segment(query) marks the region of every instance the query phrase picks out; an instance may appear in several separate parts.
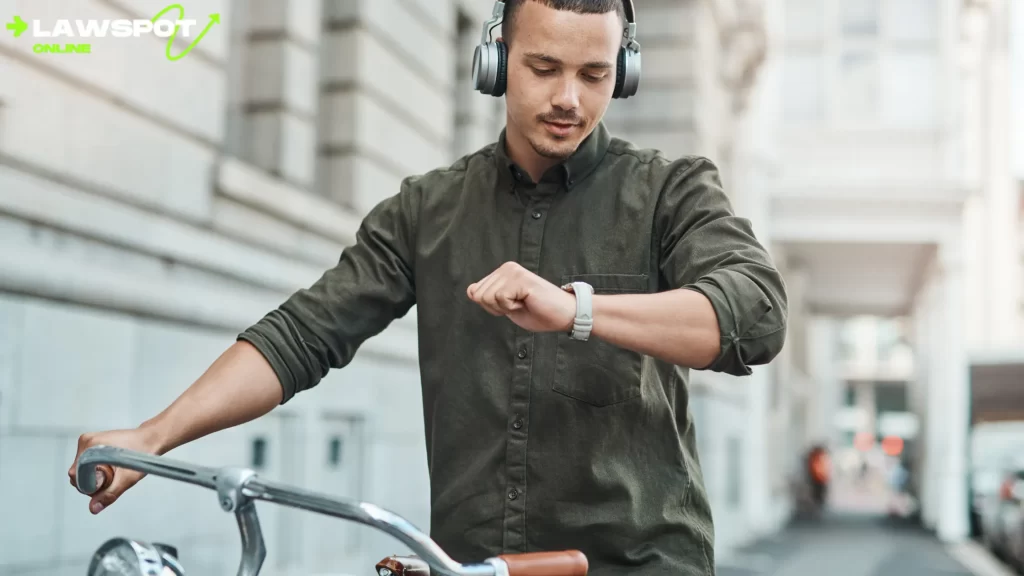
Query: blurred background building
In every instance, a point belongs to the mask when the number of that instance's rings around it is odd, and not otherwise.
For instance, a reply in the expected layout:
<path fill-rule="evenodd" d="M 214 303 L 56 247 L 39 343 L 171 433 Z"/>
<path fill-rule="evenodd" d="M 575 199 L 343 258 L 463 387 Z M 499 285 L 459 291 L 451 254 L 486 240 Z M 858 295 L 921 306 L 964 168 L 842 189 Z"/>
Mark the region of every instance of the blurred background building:
<path fill-rule="evenodd" d="M 94 39 L 91 55 L 34 54 L 31 40 L 0 33 L 0 489 L 8 499 L 0 532 L 0 573 L 13 576 L 78 575 L 99 543 L 118 534 L 175 543 L 195 575 L 232 572 L 239 550 L 233 517 L 220 511 L 212 493 L 156 479 L 146 480 L 97 518 L 65 479 L 81 432 L 137 425 L 169 404 L 251 323 L 334 264 L 369 208 L 397 191 L 401 178 L 447 164 L 495 139 L 504 123 L 503 101 L 472 92 L 468 65 L 492 3 L 474 0 L 208 0 L 184 4 L 188 18 L 220 20 L 188 56 L 171 63 L 158 39 Z M 605 121 L 615 134 L 672 156 L 702 154 L 718 163 L 737 212 L 749 218 L 787 276 L 791 306 L 788 344 L 779 359 L 744 379 L 698 372 L 691 392 L 702 463 L 715 514 L 717 556 L 784 527 L 794 511 L 793 483 L 808 445 L 823 442 L 852 469 L 882 452 L 908 461 L 922 523 L 950 542 L 970 535 L 971 431 L 988 423 L 1023 420 L 1021 346 L 1021 195 L 1024 172 L 1024 10 L 1021 0 L 636 0 L 645 72 L 638 97 L 612 104 Z M 265 418 L 178 449 L 173 457 L 210 465 L 244 465 L 274 479 L 382 505 L 427 528 L 430 520 L 413 313 L 364 345 L 353 364 Z M 273 507 L 260 508 L 269 550 L 265 574 L 359 574 L 402 546 L 365 529 Z M 148 18 L 166 5 L 163 0 L 0 0 L 0 19 Z"/>

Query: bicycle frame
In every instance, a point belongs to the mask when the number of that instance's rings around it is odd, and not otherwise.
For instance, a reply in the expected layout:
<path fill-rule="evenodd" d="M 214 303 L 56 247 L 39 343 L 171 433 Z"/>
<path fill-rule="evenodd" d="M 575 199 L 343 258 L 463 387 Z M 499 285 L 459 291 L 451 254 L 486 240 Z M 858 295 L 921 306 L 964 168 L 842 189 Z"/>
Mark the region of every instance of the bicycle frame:
<path fill-rule="evenodd" d="M 250 468 L 232 467 L 214 468 L 190 464 L 164 457 L 108 446 L 98 446 L 85 450 L 78 459 L 77 476 L 78 490 L 86 494 L 93 494 L 112 479 L 96 482 L 96 466 L 107 465 L 135 470 L 151 475 L 196 485 L 216 491 L 221 509 L 234 513 L 242 539 L 242 559 L 239 564 L 238 576 L 257 576 L 266 558 L 266 550 L 256 511 L 255 500 L 262 500 L 311 511 L 373 527 L 392 536 L 412 549 L 416 560 L 428 564 L 432 573 L 453 576 L 586 576 L 588 567 L 587 558 L 578 550 L 568 550 L 506 554 L 487 559 L 478 564 L 460 564 L 448 556 L 440 546 L 408 521 L 389 511 L 370 503 L 318 494 L 261 479 Z M 391 576 L 403 573 L 401 557 L 391 557 L 378 564 L 378 576 Z"/>
<path fill-rule="evenodd" d="M 353 521 L 381 530 L 401 541 L 436 572 L 448 576 L 510 576 L 509 564 L 501 558 L 492 558 L 478 564 L 461 564 L 453 560 L 428 536 L 402 517 L 371 504 L 348 499 L 333 498 L 261 479 L 253 470 L 242 468 L 211 468 L 193 465 L 158 456 L 107 446 L 98 446 L 85 450 L 79 458 L 77 468 L 77 489 L 86 494 L 93 494 L 101 487 L 96 481 L 97 465 L 109 465 L 197 485 L 216 491 L 222 509 L 235 514 L 242 541 L 242 555 L 237 576 L 258 576 L 266 555 L 266 550 L 254 501 L 261 500 Z"/>

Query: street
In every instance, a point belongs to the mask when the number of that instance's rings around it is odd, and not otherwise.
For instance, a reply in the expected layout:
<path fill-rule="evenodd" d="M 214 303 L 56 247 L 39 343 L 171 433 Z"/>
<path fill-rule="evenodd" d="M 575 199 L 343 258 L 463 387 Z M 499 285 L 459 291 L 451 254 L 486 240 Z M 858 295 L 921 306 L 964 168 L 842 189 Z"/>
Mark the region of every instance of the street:
<path fill-rule="evenodd" d="M 899 524 L 881 516 L 847 513 L 835 513 L 815 522 L 808 521 L 794 526 L 774 536 L 751 545 L 718 567 L 718 576 L 818 576 L 825 574 L 832 576 L 971 576 L 971 572 L 954 559 L 934 536 L 916 527 Z"/>
<path fill-rule="evenodd" d="M 821 519 L 798 520 L 781 532 L 755 542 L 718 563 L 718 576 L 902 576 L 1013 576 L 1013 572 L 994 558 L 977 543 L 970 541 L 948 546 L 938 540 L 934 534 L 907 520 L 889 518 L 888 511 L 894 501 L 881 473 L 875 469 L 864 476 L 846 473 L 838 474 L 829 492 L 828 509 Z"/>

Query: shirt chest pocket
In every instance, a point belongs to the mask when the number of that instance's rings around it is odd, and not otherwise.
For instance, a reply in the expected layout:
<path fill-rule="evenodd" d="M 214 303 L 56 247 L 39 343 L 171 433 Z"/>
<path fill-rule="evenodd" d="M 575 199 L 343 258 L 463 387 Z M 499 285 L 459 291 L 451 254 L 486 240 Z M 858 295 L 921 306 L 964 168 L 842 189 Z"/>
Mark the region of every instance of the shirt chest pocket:
<path fill-rule="evenodd" d="M 583 342 L 572 339 L 566 334 L 558 334 L 552 391 L 593 406 L 602 407 L 620 403 L 638 397 L 641 393 L 642 355 L 613 345 L 592 335 L 588 341 Z M 648 275 L 602 274 L 563 275 L 562 284 L 578 281 L 586 282 L 594 288 L 595 295 L 640 294 L 648 292 Z"/>

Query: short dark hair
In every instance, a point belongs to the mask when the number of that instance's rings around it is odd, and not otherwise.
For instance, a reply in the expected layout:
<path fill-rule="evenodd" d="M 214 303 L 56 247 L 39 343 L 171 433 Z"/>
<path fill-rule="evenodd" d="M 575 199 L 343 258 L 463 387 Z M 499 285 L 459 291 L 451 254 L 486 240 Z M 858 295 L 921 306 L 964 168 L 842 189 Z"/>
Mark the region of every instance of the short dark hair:
<path fill-rule="evenodd" d="M 574 12 L 580 14 L 604 14 L 612 11 L 616 12 L 625 27 L 626 21 L 625 10 L 623 4 L 624 0 L 505 0 L 502 28 L 502 36 L 505 43 L 510 42 L 517 12 L 525 2 L 537 2 L 557 10 Z"/>

